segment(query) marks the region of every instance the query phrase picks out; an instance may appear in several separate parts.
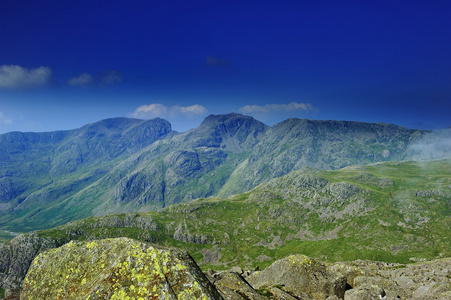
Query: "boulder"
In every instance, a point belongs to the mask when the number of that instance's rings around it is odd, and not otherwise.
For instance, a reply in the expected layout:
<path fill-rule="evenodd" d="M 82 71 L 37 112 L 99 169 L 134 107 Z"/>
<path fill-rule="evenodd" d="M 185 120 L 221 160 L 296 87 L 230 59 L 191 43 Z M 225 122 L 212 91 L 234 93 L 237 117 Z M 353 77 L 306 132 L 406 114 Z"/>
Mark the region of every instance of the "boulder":
<path fill-rule="evenodd" d="M 386 294 L 383 288 L 382 288 L 377 285 L 365 284 L 353 289 L 346 291 L 344 299 L 347 300 L 366 300 L 387 299 Z M 396 298 L 391 298 L 394 299 Z"/>
<path fill-rule="evenodd" d="M 220 272 L 213 276 L 214 280 L 214 284 L 217 289 L 225 299 L 234 299 L 238 300 L 242 299 L 263 300 L 268 298 L 261 295 L 250 286 L 241 275 L 235 272 Z"/>
<path fill-rule="evenodd" d="M 253 288 L 257 290 L 261 288 L 279 286 L 283 287 L 283 290 L 296 297 L 305 298 L 305 294 L 314 299 L 325 299 L 330 296 L 335 295 L 343 299 L 346 288 L 347 278 L 341 274 L 330 270 L 326 265 L 316 260 L 303 255 L 292 255 L 277 261 L 263 271 L 258 271 L 253 273 L 246 279 Z"/>
<path fill-rule="evenodd" d="M 85 242 L 71 242 L 63 246 L 42 253 L 34 259 L 24 281 L 21 299 L 151 299 L 223 299 L 187 252 L 174 249 L 168 249 L 127 238 L 116 238 Z"/>

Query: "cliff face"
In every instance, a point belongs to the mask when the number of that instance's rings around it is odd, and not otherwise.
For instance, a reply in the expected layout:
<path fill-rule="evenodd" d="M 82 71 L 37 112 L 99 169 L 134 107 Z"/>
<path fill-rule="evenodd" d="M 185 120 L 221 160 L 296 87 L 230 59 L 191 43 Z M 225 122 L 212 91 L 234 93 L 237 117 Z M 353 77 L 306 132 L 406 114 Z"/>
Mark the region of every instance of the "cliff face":
<path fill-rule="evenodd" d="M 365 164 L 384 161 L 405 159 L 407 148 L 412 141 L 421 136 L 422 132 L 408 129 L 390 124 L 379 124 L 345 121 L 327 121 L 296 119 L 288 119 L 271 127 L 253 149 L 249 157 L 232 175 L 228 182 L 219 193 L 220 197 L 250 190 L 261 183 L 287 174 L 292 171 L 301 169 L 303 167 L 310 167 L 323 170 L 337 169 L 356 164 Z"/>
<path fill-rule="evenodd" d="M 46 133 L 9 133 L 0 136 L 0 229 L 19 232 L 55 227 L 73 220 L 119 212 L 152 211 L 176 203 L 187 202 L 197 198 L 215 196 L 226 196 L 247 191 L 262 183 L 307 166 L 322 169 L 335 169 L 351 165 L 405 159 L 407 146 L 426 132 L 407 129 L 393 125 L 338 121 L 323 121 L 290 119 L 270 127 L 250 117 L 234 113 L 225 115 L 211 115 L 198 127 L 183 133 L 172 132 L 170 123 L 162 119 L 142 120 L 122 118 L 108 119 L 84 126 L 75 130 Z"/>

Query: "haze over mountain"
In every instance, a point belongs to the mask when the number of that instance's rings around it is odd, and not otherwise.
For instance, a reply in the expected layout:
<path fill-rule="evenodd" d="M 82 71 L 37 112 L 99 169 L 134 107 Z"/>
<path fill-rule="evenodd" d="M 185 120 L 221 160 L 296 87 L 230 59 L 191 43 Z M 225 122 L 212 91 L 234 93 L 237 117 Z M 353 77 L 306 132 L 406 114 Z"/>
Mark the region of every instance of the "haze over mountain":
<path fill-rule="evenodd" d="M 426 133 L 389 124 L 377 124 L 341 121 L 321 121 L 297 119 L 289 119 L 270 127 L 251 117 L 233 113 L 226 115 L 209 115 L 199 127 L 183 133 L 173 132 L 168 122 L 162 119 L 144 120 L 122 118 L 110 119 L 87 125 L 75 130 L 44 133 L 24 133 L 16 132 L 0 135 L 0 228 L 19 232 L 52 227 L 86 217 L 118 212 L 155 210 L 172 204 L 215 195 L 224 196 L 247 191 L 261 183 L 305 167 L 324 169 L 336 169 L 351 165 L 405 159 L 410 145 Z"/>

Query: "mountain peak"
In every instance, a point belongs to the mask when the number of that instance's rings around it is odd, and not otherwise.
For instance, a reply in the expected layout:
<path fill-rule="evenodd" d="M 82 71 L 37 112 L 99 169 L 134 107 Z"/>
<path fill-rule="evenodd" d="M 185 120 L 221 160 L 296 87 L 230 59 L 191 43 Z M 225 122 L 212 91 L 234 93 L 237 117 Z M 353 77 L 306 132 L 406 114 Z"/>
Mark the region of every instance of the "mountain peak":
<path fill-rule="evenodd" d="M 224 114 L 216 115 L 212 114 L 206 117 L 202 123 L 201 126 L 210 126 L 220 124 L 237 120 L 243 120 L 252 121 L 260 123 L 262 122 L 256 120 L 252 117 L 251 116 L 247 116 L 237 113 L 230 113 L 228 114 Z"/>
<path fill-rule="evenodd" d="M 190 139 L 193 134 L 200 137 L 195 145 L 199 146 L 221 147 L 234 152 L 240 152 L 254 146 L 269 128 L 270 127 L 252 117 L 243 115 L 236 113 L 229 113 L 231 114 L 219 115 L 209 115 L 198 128 L 191 132 Z"/>
<path fill-rule="evenodd" d="M 130 118 L 122 117 L 118 117 L 116 118 L 108 118 L 97 122 L 91 123 L 79 128 L 79 130 L 98 131 L 107 131 L 118 132 L 122 133 L 127 131 L 138 126 L 153 126 L 157 125 L 164 126 L 171 131 L 171 124 L 167 121 L 163 119 L 158 118 L 147 120 Z"/>

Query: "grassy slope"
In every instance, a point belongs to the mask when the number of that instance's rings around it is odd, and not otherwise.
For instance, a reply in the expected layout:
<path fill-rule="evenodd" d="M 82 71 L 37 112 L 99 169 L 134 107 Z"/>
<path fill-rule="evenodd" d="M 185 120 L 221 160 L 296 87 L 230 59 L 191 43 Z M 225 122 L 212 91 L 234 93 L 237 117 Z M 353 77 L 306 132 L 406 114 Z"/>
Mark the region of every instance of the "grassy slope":
<path fill-rule="evenodd" d="M 128 215 L 128 218 L 138 218 L 151 219 L 159 225 L 159 230 L 145 230 L 137 228 L 96 227 L 96 223 L 115 217 L 126 218 L 126 214 L 81 220 L 55 229 L 38 232 L 42 236 L 48 236 L 59 239 L 62 243 L 71 239 L 88 239 L 119 236 L 126 236 L 187 249 L 203 268 L 228 268 L 235 265 L 243 267 L 267 266 L 273 261 L 290 254 L 301 253 L 328 261 L 364 259 L 406 263 L 413 260 L 434 258 L 442 256 L 451 256 L 451 161 L 425 162 L 385 163 L 347 168 L 334 171 L 301 170 L 262 185 L 252 191 L 225 199 L 209 198 L 172 206 L 162 211 Z"/>

